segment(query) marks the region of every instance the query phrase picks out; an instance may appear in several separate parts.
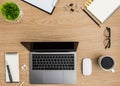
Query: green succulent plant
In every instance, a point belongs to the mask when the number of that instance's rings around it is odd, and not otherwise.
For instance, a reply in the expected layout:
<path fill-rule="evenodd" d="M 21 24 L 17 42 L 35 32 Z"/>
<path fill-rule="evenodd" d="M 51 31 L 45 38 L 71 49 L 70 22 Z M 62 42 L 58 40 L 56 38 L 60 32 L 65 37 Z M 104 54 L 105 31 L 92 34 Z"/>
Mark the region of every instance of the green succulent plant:
<path fill-rule="evenodd" d="M 18 5 L 16 3 L 12 2 L 8 1 L 10 2 L 7 2 L 3 3 L 1 7 L 0 6 L 0 10 L 4 18 L 8 20 L 14 20 L 18 18 L 20 13 L 20 9 Z"/>

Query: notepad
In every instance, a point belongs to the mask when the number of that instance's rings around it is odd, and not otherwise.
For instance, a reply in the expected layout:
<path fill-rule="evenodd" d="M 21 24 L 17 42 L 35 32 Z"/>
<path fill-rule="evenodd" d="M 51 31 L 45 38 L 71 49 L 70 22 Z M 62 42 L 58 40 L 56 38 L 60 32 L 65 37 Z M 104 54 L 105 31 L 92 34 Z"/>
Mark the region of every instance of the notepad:
<path fill-rule="evenodd" d="M 18 53 L 5 53 L 5 62 L 6 64 L 5 63 L 6 75 L 6 82 L 10 82 L 10 80 L 8 75 L 8 71 L 6 66 L 8 64 L 10 68 L 11 75 L 12 75 L 13 82 L 19 82 L 19 57 Z"/>
<path fill-rule="evenodd" d="M 120 0 L 95 0 L 91 1 L 93 0 L 88 0 L 85 5 L 86 6 L 88 11 L 92 13 L 101 23 L 103 23 L 114 13 L 116 9 L 120 7 Z"/>
<path fill-rule="evenodd" d="M 50 14 L 52 14 L 54 9 L 55 9 L 56 3 L 57 5 L 58 0 L 22 0 L 24 1 L 42 10 Z"/>

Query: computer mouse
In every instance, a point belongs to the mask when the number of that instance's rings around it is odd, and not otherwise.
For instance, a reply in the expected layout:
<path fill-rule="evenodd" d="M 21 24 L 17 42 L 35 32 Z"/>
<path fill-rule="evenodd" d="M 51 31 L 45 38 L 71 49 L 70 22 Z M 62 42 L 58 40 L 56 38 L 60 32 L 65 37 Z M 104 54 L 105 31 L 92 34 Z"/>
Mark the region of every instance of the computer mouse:
<path fill-rule="evenodd" d="M 82 67 L 83 75 L 88 76 L 92 74 L 92 62 L 90 58 L 84 58 L 82 63 Z"/>

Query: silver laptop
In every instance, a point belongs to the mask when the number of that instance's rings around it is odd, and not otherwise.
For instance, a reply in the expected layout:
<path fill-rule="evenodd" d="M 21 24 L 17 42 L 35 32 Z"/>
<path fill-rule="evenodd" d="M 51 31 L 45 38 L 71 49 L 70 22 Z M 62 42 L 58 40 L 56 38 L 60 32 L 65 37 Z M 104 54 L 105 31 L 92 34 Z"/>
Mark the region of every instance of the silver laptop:
<path fill-rule="evenodd" d="M 76 51 L 78 44 L 78 42 L 21 42 L 30 52 L 30 83 L 33 84 L 75 84 L 76 82 Z"/>

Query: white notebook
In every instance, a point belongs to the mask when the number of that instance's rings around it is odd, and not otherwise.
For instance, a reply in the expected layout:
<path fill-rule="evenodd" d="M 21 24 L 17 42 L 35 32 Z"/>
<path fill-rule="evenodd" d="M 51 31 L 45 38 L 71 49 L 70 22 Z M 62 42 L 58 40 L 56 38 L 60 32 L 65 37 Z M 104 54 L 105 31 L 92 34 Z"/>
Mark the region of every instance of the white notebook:
<path fill-rule="evenodd" d="M 44 11 L 50 14 L 52 13 L 58 1 L 59 0 L 22 0 L 24 1 L 38 8 L 39 8 Z"/>
<path fill-rule="evenodd" d="M 88 11 L 89 11 L 102 23 L 104 23 L 113 13 L 116 9 L 120 7 L 120 0 L 95 0 L 91 1 L 93 0 L 88 0 L 85 5 L 86 6 Z"/>
<path fill-rule="evenodd" d="M 6 65 L 5 63 L 6 75 L 6 82 L 10 82 L 9 76 L 8 75 L 8 71 L 6 66 L 9 65 L 10 71 L 12 76 L 13 82 L 19 82 L 19 57 L 18 53 L 5 53 L 5 61 Z"/>

